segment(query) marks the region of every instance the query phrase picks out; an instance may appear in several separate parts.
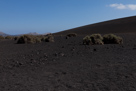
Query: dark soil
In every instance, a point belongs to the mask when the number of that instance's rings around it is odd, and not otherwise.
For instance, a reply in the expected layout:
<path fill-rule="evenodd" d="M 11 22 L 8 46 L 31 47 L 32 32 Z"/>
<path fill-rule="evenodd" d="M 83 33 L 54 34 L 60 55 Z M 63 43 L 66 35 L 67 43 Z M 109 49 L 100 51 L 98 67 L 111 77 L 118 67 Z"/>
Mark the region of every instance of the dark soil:
<path fill-rule="evenodd" d="M 114 44 L 98 45 L 82 45 L 82 40 L 84 36 L 71 37 L 71 38 L 65 40 L 65 36 L 55 36 L 55 42 L 51 43 L 24 44 L 16 44 L 16 41 L 12 40 L 0 40 L 0 91 L 136 91 L 136 34 L 118 34 L 124 39 L 124 43 L 121 45 Z"/>

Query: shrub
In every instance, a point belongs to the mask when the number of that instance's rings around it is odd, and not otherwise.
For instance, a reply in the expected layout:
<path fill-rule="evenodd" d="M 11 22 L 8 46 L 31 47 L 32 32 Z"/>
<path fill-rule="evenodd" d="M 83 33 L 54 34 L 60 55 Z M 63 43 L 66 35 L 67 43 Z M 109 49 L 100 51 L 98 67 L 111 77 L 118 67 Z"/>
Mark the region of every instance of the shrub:
<path fill-rule="evenodd" d="M 41 41 L 47 42 L 45 41 L 47 37 L 43 37 L 42 36 Z"/>
<path fill-rule="evenodd" d="M 54 37 L 52 36 L 48 36 L 46 40 L 46 42 L 54 42 Z"/>
<path fill-rule="evenodd" d="M 17 42 L 19 44 L 24 44 L 24 43 L 28 44 L 33 43 L 37 43 L 41 42 L 41 39 L 33 35 L 24 35 L 20 37 Z"/>
<path fill-rule="evenodd" d="M 94 41 L 94 44 L 99 45 L 104 45 L 104 42 L 102 40 L 98 39 Z"/>
<path fill-rule="evenodd" d="M 84 45 L 88 45 L 93 44 L 91 39 L 90 36 L 89 37 L 88 35 L 83 38 L 83 43 Z"/>
<path fill-rule="evenodd" d="M 78 35 L 75 33 L 71 33 L 66 35 L 68 36 L 66 37 L 76 37 Z"/>
<path fill-rule="evenodd" d="M 99 34 L 92 34 L 90 37 L 92 41 L 93 44 L 97 44 L 101 45 L 105 44 L 103 42 L 103 37 Z"/>
<path fill-rule="evenodd" d="M 6 36 L 5 39 L 13 39 L 15 37 L 11 36 Z"/>
<path fill-rule="evenodd" d="M 90 45 L 90 44 L 93 45 L 103 45 L 104 44 L 103 41 L 103 37 L 99 34 L 93 34 L 90 36 L 85 36 L 83 39 L 83 44 Z"/>
<path fill-rule="evenodd" d="M 48 35 L 44 37 L 40 40 L 47 42 L 54 42 L 54 37 L 52 35 Z"/>
<path fill-rule="evenodd" d="M 18 37 L 14 37 L 14 40 L 18 40 L 20 38 Z"/>
<path fill-rule="evenodd" d="M 52 36 L 52 33 L 49 33 L 44 36 Z"/>
<path fill-rule="evenodd" d="M 44 36 L 45 35 L 36 35 L 35 37 L 42 39 Z"/>
<path fill-rule="evenodd" d="M 6 39 L 2 36 L 0 36 L 0 39 Z"/>
<path fill-rule="evenodd" d="M 103 36 L 102 38 L 101 34 L 93 34 L 89 37 L 94 40 L 97 39 L 103 40 Z"/>
<path fill-rule="evenodd" d="M 41 38 L 35 36 L 34 39 L 35 42 L 33 43 L 40 43 L 41 42 Z"/>
<path fill-rule="evenodd" d="M 106 44 L 122 44 L 123 43 L 123 39 L 120 37 L 116 35 L 112 34 L 107 34 L 103 36 L 103 42 Z"/>
<path fill-rule="evenodd" d="M 37 35 L 39 36 L 31 35 L 24 35 L 20 37 L 19 36 L 17 43 L 20 44 L 24 43 L 28 44 L 33 43 L 40 43 L 41 41 L 48 42 L 54 42 L 54 37 L 51 35 Z"/>

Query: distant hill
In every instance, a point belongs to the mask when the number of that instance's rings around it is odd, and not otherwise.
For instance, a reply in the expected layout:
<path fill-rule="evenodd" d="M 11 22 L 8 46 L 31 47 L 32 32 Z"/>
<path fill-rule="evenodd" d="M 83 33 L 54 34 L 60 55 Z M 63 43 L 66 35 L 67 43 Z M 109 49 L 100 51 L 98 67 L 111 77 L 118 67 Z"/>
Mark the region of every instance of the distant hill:
<path fill-rule="evenodd" d="M 21 34 L 15 35 L 13 36 L 17 36 L 28 35 L 46 35 L 51 33 L 46 33 L 40 34 L 36 32 L 29 32 L 31 33 Z"/>
<path fill-rule="evenodd" d="M 25 34 L 21 34 L 15 35 L 11 35 L 1 32 L 0 31 L 0 36 L 16 36 L 27 35 Z M 26 33 L 29 35 L 46 35 L 51 33 L 46 33 L 40 34 L 35 32 Z"/>
<path fill-rule="evenodd" d="M 1 32 L 0 31 L 0 36 L 8 36 L 8 34 Z"/>
<path fill-rule="evenodd" d="M 40 34 L 35 32 L 31 32 L 27 34 L 30 35 L 46 35 L 51 33 L 46 33 Z"/>
<path fill-rule="evenodd" d="M 108 33 L 136 33 L 136 16 L 131 16 L 133 17 L 129 17 L 117 19 L 113 20 L 107 21 L 102 22 L 88 25 L 75 28 L 59 32 L 53 34 L 56 35 L 65 35 L 69 33 L 76 33 L 81 35 L 85 35 L 95 33 L 99 33 L 103 34 Z"/>
<path fill-rule="evenodd" d="M 46 35 L 51 33 L 45 33 L 41 34 L 34 32 L 28 33 L 30 35 Z"/>
<path fill-rule="evenodd" d="M 39 33 L 35 32 L 31 32 L 27 34 L 31 35 L 41 35 Z"/>

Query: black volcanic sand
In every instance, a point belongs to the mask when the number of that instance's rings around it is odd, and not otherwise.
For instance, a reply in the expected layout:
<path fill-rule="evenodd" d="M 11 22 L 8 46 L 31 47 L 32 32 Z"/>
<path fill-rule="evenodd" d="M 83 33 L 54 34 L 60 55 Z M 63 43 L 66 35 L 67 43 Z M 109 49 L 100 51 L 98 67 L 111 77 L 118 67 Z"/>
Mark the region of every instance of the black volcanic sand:
<path fill-rule="evenodd" d="M 53 43 L 26 44 L 16 44 L 16 41 L 12 40 L 0 40 L 0 91 L 136 91 L 136 34 L 120 34 L 124 40 L 124 44 L 120 45 L 115 44 L 99 45 L 82 45 L 82 40 L 84 36 L 79 36 L 67 39 L 65 39 L 65 36 L 55 36 L 55 42 Z"/>

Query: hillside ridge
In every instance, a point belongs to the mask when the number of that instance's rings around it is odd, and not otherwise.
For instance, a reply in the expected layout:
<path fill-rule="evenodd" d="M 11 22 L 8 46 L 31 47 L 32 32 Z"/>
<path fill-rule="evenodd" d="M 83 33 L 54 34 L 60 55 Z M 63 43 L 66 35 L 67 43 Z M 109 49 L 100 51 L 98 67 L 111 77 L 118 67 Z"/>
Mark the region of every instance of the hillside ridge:
<path fill-rule="evenodd" d="M 70 33 L 75 33 L 83 35 L 84 34 L 99 33 L 103 34 L 108 33 L 136 33 L 136 16 L 132 16 L 130 17 L 120 18 L 118 19 L 110 20 L 102 22 L 91 24 L 75 28 L 62 31 L 55 33 L 53 34 L 58 35 L 62 35 Z"/>

